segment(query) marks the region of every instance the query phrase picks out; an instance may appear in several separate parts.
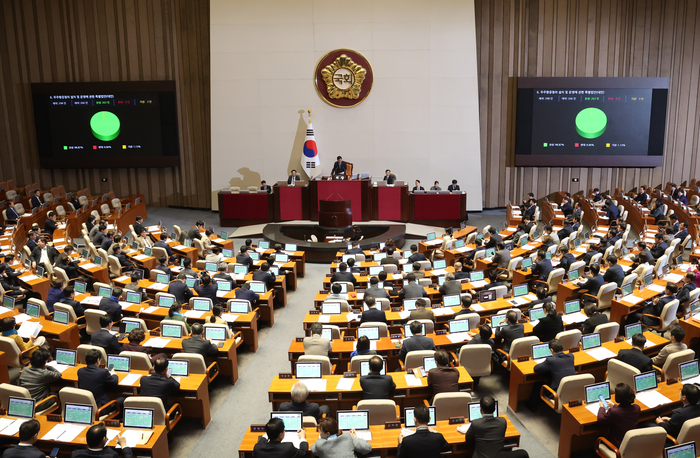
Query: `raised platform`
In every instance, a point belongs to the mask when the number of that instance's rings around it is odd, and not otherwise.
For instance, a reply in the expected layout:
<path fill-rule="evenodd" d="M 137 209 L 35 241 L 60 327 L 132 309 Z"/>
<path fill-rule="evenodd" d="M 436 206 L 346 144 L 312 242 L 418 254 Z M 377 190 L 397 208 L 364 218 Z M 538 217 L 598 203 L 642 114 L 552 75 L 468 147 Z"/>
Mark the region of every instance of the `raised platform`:
<path fill-rule="evenodd" d="M 298 249 L 306 252 L 306 262 L 328 263 L 334 260 L 337 251 L 348 247 L 346 242 L 325 243 L 326 237 L 344 236 L 344 229 L 325 228 L 315 224 L 268 224 L 263 229 L 263 236 L 273 243 L 285 244 L 289 243 L 296 244 Z M 395 245 L 400 248 L 404 246 L 406 234 L 406 224 L 384 224 L 372 225 L 364 224 L 361 226 L 363 238 L 359 243 L 363 249 L 374 247 L 390 238 L 394 241 Z M 312 234 L 316 237 L 319 242 L 310 242 Z"/>

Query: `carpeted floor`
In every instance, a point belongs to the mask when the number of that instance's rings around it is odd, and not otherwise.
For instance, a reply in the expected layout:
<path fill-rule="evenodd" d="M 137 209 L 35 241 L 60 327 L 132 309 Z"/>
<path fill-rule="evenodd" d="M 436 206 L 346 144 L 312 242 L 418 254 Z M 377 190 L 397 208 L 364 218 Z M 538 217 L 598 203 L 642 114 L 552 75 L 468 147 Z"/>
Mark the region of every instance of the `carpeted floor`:
<path fill-rule="evenodd" d="M 227 456 L 235 454 L 248 426 L 253 423 L 266 423 L 271 407 L 266 393 L 274 375 L 290 369 L 287 348 L 294 338 L 303 336 L 302 320 L 313 303 L 313 299 L 329 269 L 328 265 L 307 263 L 306 277 L 299 281 L 297 291 L 290 292 L 287 307 L 275 309 L 275 324 L 273 328 L 262 328 L 259 333 L 259 349 L 255 354 L 248 350 L 239 351 L 239 380 L 234 387 L 222 380 L 216 380 L 210 389 L 212 421 L 205 431 L 197 422 L 181 421 L 173 432 L 170 453 L 173 458 L 195 457 L 200 458 Z M 485 395 L 494 395 L 499 402 L 499 413 L 506 413 L 521 433 L 521 447 L 528 451 L 531 457 L 544 458 L 555 457 L 558 445 L 559 416 L 544 408 L 536 415 L 522 411 L 517 414 L 504 410 L 508 400 L 508 374 L 503 370 L 482 379 L 474 394 L 476 400 Z M 158 208 L 150 207 L 146 224 L 155 224 L 160 220 L 171 230 L 173 224 L 177 224 L 183 229 L 188 229 L 198 220 L 203 220 L 217 231 L 222 230 L 234 233 L 235 228 L 219 228 L 218 223 L 218 214 L 208 211 Z M 505 218 L 505 211 L 491 210 L 469 215 L 469 224 L 480 228 L 488 224 L 501 226 Z M 235 247 L 240 247 L 242 239 L 234 239 Z M 418 241 L 408 239 L 407 245 Z"/>

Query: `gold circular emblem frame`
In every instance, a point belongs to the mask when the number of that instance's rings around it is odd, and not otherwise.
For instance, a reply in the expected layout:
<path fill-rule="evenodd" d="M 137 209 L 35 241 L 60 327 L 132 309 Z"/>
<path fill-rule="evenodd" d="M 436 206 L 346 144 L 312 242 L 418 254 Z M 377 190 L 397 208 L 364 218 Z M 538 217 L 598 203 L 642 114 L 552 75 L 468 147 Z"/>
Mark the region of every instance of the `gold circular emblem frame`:
<path fill-rule="evenodd" d="M 359 105 L 365 101 L 371 92 L 373 85 L 373 71 L 370 63 L 362 54 L 354 50 L 346 48 L 340 48 L 329 52 L 319 59 L 315 67 L 314 74 L 314 86 L 318 95 L 323 101 L 332 106 L 339 108 L 351 108 Z M 366 71 L 364 79 L 360 84 L 361 87 L 359 95 L 356 99 L 346 98 L 331 98 L 328 91 L 328 85 L 321 74 L 324 69 L 334 63 L 341 55 L 345 55 L 349 58 L 356 64 L 362 67 Z"/>

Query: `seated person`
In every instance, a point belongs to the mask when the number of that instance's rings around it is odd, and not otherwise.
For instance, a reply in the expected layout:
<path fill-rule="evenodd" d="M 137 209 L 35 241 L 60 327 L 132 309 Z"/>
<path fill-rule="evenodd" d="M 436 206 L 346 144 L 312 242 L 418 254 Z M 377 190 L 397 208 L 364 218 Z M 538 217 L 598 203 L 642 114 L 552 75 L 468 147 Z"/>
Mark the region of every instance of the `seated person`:
<path fill-rule="evenodd" d="M 326 300 L 337 299 L 346 300 L 347 296 L 346 295 L 341 293 L 342 289 L 342 285 L 338 283 L 332 283 L 330 288 L 331 292 L 327 298 L 326 299 Z"/>
<path fill-rule="evenodd" d="M 246 265 L 250 271 L 254 266 L 254 262 L 251 257 L 247 253 L 247 248 L 245 245 L 240 247 L 240 252 L 236 256 L 236 263 Z"/>
<path fill-rule="evenodd" d="M 477 254 L 487 249 L 482 246 L 482 239 L 478 238 L 474 240 L 475 249 L 470 252 L 463 258 L 462 263 L 463 264 L 462 269 L 463 272 L 470 272 L 475 269 L 475 262 L 476 264 L 475 258 Z"/>
<path fill-rule="evenodd" d="M 454 315 L 454 319 L 461 315 L 464 315 L 472 313 L 476 313 L 471 307 L 472 301 L 472 297 L 469 295 L 461 296 L 461 309 Z"/>
<path fill-rule="evenodd" d="M 113 244 L 113 256 L 117 258 L 122 268 L 122 273 L 127 273 L 131 271 L 135 268 L 134 264 L 122 253 L 122 247 L 118 244 Z"/>
<path fill-rule="evenodd" d="M 266 434 L 259 437 L 258 441 L 254 447 L 254 452 L 253 456 L 256 458 L 303 458 L 308 455 L 309 447 L 306 438 L 306 433 L 303 428 L 297 433 L 301 441 L 298 448 L 291 442 L 282 442 L 285 436 L 284 421 L 280 418 L 272 418 L 265 426 Z"/>
<path fill-rule="evenodd" d="M 561 341 L 555 338 L 549 341 L 549 346 L 552 356 L 545 358 L 543 362 L 536 364 L 533 371 L 537 374 L 543 374 L 550 378 L 548 386 L 555 392 L 556 392 L 563 378 L 569 376 L 576 374 L 574 359 L 574 354 L 568 353 L 564 353 L 564 349 Z M 531 410 L 537 410 L 541 399 L 540 396 L 541 389 L 545 382 L 537 382 L 533 387 L 530 399 L 526 406 Z M 550 398 L 552 398 L 550 391 L 545 391 L 546 395 Z"/>
<path fill-rule="evenodd" d="M 505 243 L 502 241 L 498 241 L 496 245 L 497 250 L 492 259 L 493 264 L 495 264 L 497 268 L 503 269 L 507 269 L 510 263 L 511 259 L 511 252 L 505 249 Z M 496 271 L 496 269 L 493 270 Z"/>
<path fill-rule="evenodd" d="M 682 286 L 678 290 L 676 296 L 681 306 L 688 302 L 690 298 L 690 293 L 697 287 L 694 283 L 695 279 L 695 274 L 692 272 L 687 272 L 682 280 Z"/>
<path fill-rule="evenodd" d="M 362 271 L 358 268 L 354 267 L 355 263 L 355 259 L 353 258 L 349 258 L 346 263 L 347 263 L 350 273 L 355 274 L 360 274 L 361 272 Z"/>
<path fill-rule="evenodd" d="M 352 248 L 346 251 L 347 254 L 364 254 L 364 252 L 360 247 L 359 241 L 355 241 L 351 243 Z"/>
<path fill-rule="evenodd" d="M 523 324 L 517 322 L 517 315 L 515 311 L 509 310 L 506 314 L 506 322 L 495 334 L 495 340 L 496 344 L 503 343 L 503 349 L 505 352 L 509 352 L 511 343 L 517 338 L 524 337 L 524 328 Z M 491 323 L 491 327 L 499 325 L 499 323 Z"/>
<path fill-rule="evenodd" d="M 603 276 L 599 274 L 600 269 L 600 265 L 596 263 L 590 266 L 590 276 L 586 277 L 585 281 L 579 283 L 581 290 L 586 290 L 585 292 L 593 296 L 597 296 L 598 292 L 605 282 Z M 592 300 L 592 298 L 583 297 L 583 302 Z"/>
<path fill-rule="evenodd" d="M 609 431 L 605 436 L 613 445 L 619 448 L 626 433 L 631 430 L 637 428 L 641 409 L 639 405 L 634 404 L 635 394 L 631 387 L 625 383 L 618 383 L 615 388 L 615 399 L 618 405 L 608 400 L 606 406 L 599 401 L 600 406 L 597 416 L 599 425 L 609 427 Z"/>
<path fill-rule="evenodd" d="M 480 410 L 483 418 L 473 421 L 465 436 L 465 441 L 468 447 L 474 450 L 473 458 L 506 458 L 529 458 L 528 453 L 524 450 L 518 450 L 508 451 L 504 450 L 505 442 L 505 436 L 507 428 L 507 421 L 505 417 L 499 417 L 495 411 L 496 407 L 495 399 L 490 396 L 483 396 L 480 401 Z"/>
<path fill-rule="evenodd" d="M 120 298 L 123 292 L 121 288 L 115 287 L 111 291 L 111 295 L 108 297 L 102 297 L 98 306 L 98 309 L 106 312 L 110 317 L 112 322 L 116 322 L 122 319 L 122 309 L 119 303 Z"/>
<path fill-rule="evenodd" d="M 192 240 L 201 240 L 201 235 L 200 230 L 201 228 L 202 232 L 205 226 L 205 222 L 200 220 L 195 223 L 195 227 L 189 230 L 188 233 L 188 237 Z"/>
<path fill-rule="evenodd" d="M 415 185 L 413 189 L 412 187 L 412 192 L 421 191 L 425 191 L 424 187 L 421 186 L 421 184 L 420 180 L 415 180 Z"/>
<path fill-rule="evenodd" d="M 416 279 L 420 279 L 425 278 L 425 272 L 421 271 L 421 264 L 418 262 L 414 262 L 412 265 L 412 272 L 409 273 L 413 273 Z M 403 275 L 405 279 L 406 278 L 408 274 L 404 273 Z"/>
<path fill-rule="evenodd" d="M 410 257 L 408 258 L 408 262 L 413 263 L 421 261 L 425 261 L 427 260 L 426 256 L 422 253 L 420 253 L 419 254 L 417 245 L 413 244 L 410 248 L 411 253 L 412 253 Z"/>
<path fill-rule="evenodd" d="M 456 179 L 453 179 L 451 183 L 452 184 L 448 186 L 448 191 L 452 192 L 453 191 L 459 191 L 460 189 L 460 188 Z"/>
<path fill-rule="evenodd" d="M 608 318 L 605 314 L 598 311 L 597 305 L 593 302 L 589 302 L 584 305 L 583 310 L 584 314 L 588 317 L 583 324 L 582 334 L 589 334 L 595 332 L 595 329 L 598 325 L 608 323 Z"/>
<path fill-rule="evenodd" d="M 212 248 L 212 252 L 206 255 L 205 260 L 207 262 L 214 262 L 218 264 L 223 261 L 223 257 L 221 253 L 222 251 L 221 247 L 215 246 Z"/>
<path fill-rule="evenodd" d="M 413 335 L 408 338 L 403 340 L 401 348 L 399 352 L 399 359 L 403 362 L 405 359 L 408 352 L 418 350 L 431 350 L 435 351 L 436 349 L 433 339 L 422 335 L 423 328 L 422 323 L 413 320 L 410 324 L 410 330 Z"/>
<path fill-rule="evenodd" d="M 159 241 L 155 242 L 154 247 L 162 248 L 166 251 L 168 258 L 170 262 L 175 262 L 177 258 L 173 251 L 171 247 L 167 242 L 169 238 L 167 232 L 161 232 Z"/>
<path fill-rule="evenodd" d="M 478 334 L 471 332 L 468 333 L 473 337 L 466 345 L 477 345 L 482 344 L 489 345 L 493 350 L 495 346 L 495 341 L 491 338 L 493 330 L 488 324 L 484 324 L 479 327 L 479 332 Z"/>
<path fill-rule="evenodd" d="M 435 322 L 435 316 L 432 310 L 426 308 L 427 304 L 425 299 L 419 297 L 415 304 L 417 309 L 411 311 L 408 319 L 409 321 L 414 320 L 427 319 Z"/>
<path fill-rule="evenodd" d="M 455 262 L 454 267 L 455 270 L 454 275 L 455 279 L 458 280 L 469 278 L 469 273 L 463 271 L 463 266 L 461 262 Z"/>
<path fill-rule="evenodd" d="M 168 401 L 168 397 L 177 394 L 180 389 L 180 383 L 168 374 L 168 359 L 164 357 L 157 358 L 153 366 L 153 374 L 140 378 L 140 396 L 148 396 L 160 398 L 167 412 L 172 406 Z"/>
<path fill-rule="evenodd" d="M 655 242 L 654 246 L 650 250 L 653 257 L 658 260 L 660 257 L 664 255 L 665 251 L 669 246 L 663 240 L 663 236 L 660 232 L 655 235 Z"/>
<path fill-rule="evenodd" d="M 212 308 L 212 315 L 205 321 L 212 324 L 222 324 L 228 326 L 228 322 L 221 317 L 223 310 L 222 305 L 214 305 Z"/>
<path fill-rule="evenodd" d="M 685 384 L 681 391 L 680 399 L 683 405 L 680 409 L 675 409 L 670 417 L 656 417 L 655 424 L 662 427 L 670 437 L 677 438 L 685 421 L 700 417 L 700 405 L 697 404 L 700 399 L 700 390 L 695 384 Z"/>
<path fill-rule="evenodd" d="M 39 434 L 41 429 L 41 425 L 39 421 L 35 419 L 31 419 L 21 424 L 19 428 L 19 443 L 11 448 L 6 449 L 2 455 L 3 458 L 45 458 L 48 456 L 33 445 L 38 441 Z"/>
<path fill-rule="evenodd" d="M 387 250 L 387 256 L 382 259 L 381 258 L 380 265 L 385 265 L 389 264 L 396 265 L 398 269 L 398 267 L 400 263 L 399 259 L 394 256 L 395 251 L 395 247 L 389 247 Z"/>
<path fill-rule="evenodd" d="M 125 351 L 144 353 L 149 354 L 145 347 L 140 344 L 145 340 L 145 331 L 140 328 L 135 328 L 130 331 L 127 337 L 128 341 L 122 345 L 122 350 Z M 159 354 L 149 355 L 152 366 L 157 359 L 162 357 L 167 358 L 167 355 L 164 353 L 157 353 Z"/>
<path fill-rule="evenodd" d="M 443 285 L 439 287 L 440 294 L 444 295 L 452 295 L 461 294 L 462 290 L 461 282 L 456 280 L 454 273 L 448 272 L 445 277 L 445 281 Z"/>
<path fill-rule="evenodd" d="M 365 294 L 364 298 L 364 302 L 368 308 L 368 310 L 363 311 L 361 317 L 360 324 L 367 322 L 380 322 L 388 324 L 385 311 L 383 311 L 379 305 L 376 305 L 375 298 L 372 296 L 368 296 Z"/>
<path fill-rule="evenodd" d="M 641 321 L 644 326 L 658 326 L 660 323 L 660 319 L 654 317 L 659 317 L 663 311 L 664 306 L 668 303 L 676 299 L 677 285 L 671 282 L 667 282 L 663 297 L 656 297 L 644 307 L 642 311 L 635 312 L 628 315 L 627 324 L 635 323 Z M 651 315 L 649 316 L 642 316 L 644 315 Z"/>
<path fill-rule="evenodd" d="M 680 325 L 672 325 L 670 328 L 670 343 L 666 344 L 652 360 L 654 365 L 661 368 L 664 364 L 670 355 L 676 352 L 686 350 L 688 346 L 682 342 L 686 334 L 685 330 Z"/>
<path fill-rule="evenodd" d="M 66 286 L 63 290 L 64 297 L 61 301 L 62 304 L 68 305 L 72 307 L 76 316 L 78 319 L 77 324 L 85 324 L 84 309 L 81 303 L 75 300 L 76 295 L 75 290 L 73 286 Z"/>
<path fill-rule="evenodd" d="M 528 310 L 523 313 L 529 316 L 531 310 L 534 308 L 542 307 L 544 303 L 548 301 L 547 295 L 547 291 L 543 285 L 538 285 L 535 290 L 535 295 L 536 293 L 537 299 L 532 301 L 528 304 Z"/>
<path fill-rule="evenodd" d="M 356 286 L 357 286 L 357 281 L 354 275 L 347 271 L 348 266 L 346 262 L 341 262 L 338 267 L 338 270 L 332 275 L 331 279 L 331 283 L 336 282 L 349 282 Z"/>
<path fill-rule="evenodd" d="M 217 273 L 212 276 L 212 281 L 216 282 L 219 281 L 223 281 L 228 282 L 232 290 L 235 284 L 235 283 L 231 276 L 227 273 L 228 265 L 224 261 L 217 266 Z M 256 272 L 260 271 L 254 271 L 253 276 Z"/>
<path fill-rule="evenodd" d="M 616 283 L 619 289 L 622 285 L 622 283 L 625 277 L 624 271 L 620 265 L 618 265 L 618 257 L 612 254 L 606 258 L 607 264 L 607 269 L 603 278 L 604 278 L 605 283 Z"/>
<path fill-rule="evenodd" d="M 433 186 L 430 187 L 430 190 L 433 191 L 440 191 L 443 189 L 439 186 L 439 182 L 437 181 L 435 181 Z"/>
<path fill-rule="evenodd" d="M 311 336 L 305 337 L 303 342 L 305 355 L 310 355 L 327 356 L 332 350 L 332 345 L 330 340 L 322 337 L 323 325 L 317 322 L 312 324 L 310 328 Z"/>
<path fill-rule="evenodd" d="M 148 297 L 146 291 L 137 284 L 140 282 L 141 276 L 137 273 L 132 273 L 129 284 L 128 284 L 123 288 L 129 291 L 137 292 L 141 293 L 141 298 L 142 302 L 147 301 Z"/>
<path fill-rule="evenodd" d="M 184 273 L 180 272 L 177 276 L 175 280 L 168 285 L 167 292 L 175 296 L 175 300 L 180 303 L 188 303 L 189 301 L 194 295 L 192 291 L 186 284 L 186 279 L 187 277 Z"/>
<path fill-rule="evenodd" d="M 653 371 L 653 364 L 650 357 L 643 353 L 643 350 L 647 340 L 645 336 L 640 333 L 632 336 L 632 349 L 623 349 L 618 352 L 617 359 L 636 368 L 642 372 Z"/>
<path fill-rule="evenodd" d="M 533 328 L 533 334 L 540 339 L 541 342 L 548 342 L 555 338 L 559 332 L 563 331 L 563 324 L 562 317 L 557 312 L 555 304 L 550 301 L 544 303 L 544 310 L 546 314 Z"/>
<path fill-rule="evenodd" d="M 0 323 L 3 337 L 7 337 L 15 341 L 15 342 L 21 353 L 34 346 L 44 347 L 49 348 L 44 336 L 30 337 L 26 343 L 23 338 L 18 335 L 16 328 L 16 322 L 14 316 L 10 316 L 2 319 Z"/>
<path fill-rule="evenodd" d="M 410 299 L 424 297 L 428 297 L 427 293 L 423 286 L 419 285 L 416 281 L 416 275 L 412 272 L 406 277 L 407 283 L 405 282 L 402 290 L 398 294 L 400 300 L 406 299 Z"/>
<path fill-rule="evenodd" d="M 281 411 L 299 411 L 303 412 L 303 416 L 313 416 L 317 421 L 321 419 L 324 414 L 328 415 L 331 411 L 327 405 L 320 406 L 316 403 L 311 403 L 307 401 L 309 390 L 302 380 L 294 384 L 291 389 L 291 394 L 292 402 L 282 402 L 279 409 Z"/>
<path fill-rule="evenodd" d="M 436 351 L 434 356 L 437 367 L 432 369 L 428 373 L 427 378 L 428 386 L 432 387 L 433 392 L 433 396 L 439 393 L 450 392 L 459 392 L 459 388 L 458 384 L 460 375 L 457 369 L 449 366 L 449 355 L 445 350 L 441 349 Z"/>
<path fill-rule="evenodd" d="M 91 344 L 103 348 L 108 355 L 118 355 L 121 351 L 122 348 L 116 336 L 110 332 L 113 324 L 113 322 L 109 316 L 105 315 L 101 315 L 99 319 L 101 329 L 91 335 Z"/>
<path fill-rule="evenodd" d="M 182 313 L 182 307 L 180 303 L 176 301 L 170 307 L 167 315 L 162 320 L 178 321 L 183 323 L 186 330 L 182 335 L 191 333 L 191 328 L 187 321 L 186 317 Z"/>
<path fill-rule="evenodd" d="M 532 271 L 533 277 L 538 280 L 547 281 L 550 273 L 553 269 L 550 259 L 546 259 L 546 250 L 538 250 L 534 265 L 532 267 Z"/>
<path fill-rule="evenodd" d="M 259 189 L 263 191 L 266 191 L 268 194 L 273 192 L 271 186 L 267 185 L 266 181 L 264 180 L 261 181 L 261 186 Z"/>
<path fill-rule="evenodd" d="M 368 337 L 363 335 L 357 339 L 356 349 L 350 354 L 351 360 L 354 356 L 369 355 L 377 355 L 376 350 L 371 350 L 371 342 Z"/>
<path fill-rule="evenodd" d="M 78 449 L 73 451 L 71 458 L 102 457 L 116 457 L 119 455 L 113 450 L 105 447 L 108 441 L 107 429 L 103 423 L 91 426 L 88 430 L 86 434 L 87 449 Z M 123 436 L 117 436 L 116 441 L 121 448 L 121 453 L 124 458 L 133 458 L 133 453 L 130 447 L 128 447 L 126 438 Z"/>
<path fill-rule="evenodd" d="M 50 366 L 46 366 L 46 363 L 51 360 L 51 355 L 46 349 L 38 348 L 32 353 L 30 361 L 30 366 L 24 368 L 19 377 L 19 385 L 29 391 L 31 397 L 36 401 L 37 405 L 44 399 L 51 395 L 51 385 L 61 379 L 61 372 Z"/>
<path fill-rule="evenodd" d="M 559 247 L 560 254 L 562 253 L 559 263 L 558 268 L 563 268 L 568 275 L 570 267 L 576 260 L 576 259 L 569 251 L 568 247 L 563 245 Z"/>
<path fill-rule="evenodd" d="M 250 290 L 250 283 L 246 282 L 239 288 L 234 291 L 235 298 L 239 299 L 248 300 L 251 304 L 251 306 L 254 306 L 260 298 L 259 294 L 254 292 Z"/>
<path fill-rule="evenodd" d="M 118 383 L 119 379 L 115 371 L 106 369 L 99 367 L 102 362 L 100 350 L 94 349 L 89 349 L 85 357 L 86 366 L 77 370 L 78 382 L 78 388 L 90 391 L 93 395 L 98 408 L 102 407 L 111 401 L 108 393 L 118 388 Z M 119 405 L 123 405 L 124 397 L 120 397 L 116 399 Z M 105 413 L 113 411 L 117 406 L 112 405 Z"/>
<path fill-rule="evenodd" d="M 485 248 L 496 248 L 498 243 L 498 242 L 502 242 L 502 237 L 497 233 L 496 228 L 492 226 L 487 230 L 486 234 Z"/>
<path fill-rule="evenodd" d="M 364 399 L 392 399 L 394 390 L 396 387 L 392 377 L 388 375 L 381 375 L 384 363 L 381 357 L 377 356 L 370 359 L 369 364 L 370 374 L 360 377 L 360 384 L 363 391 Z"/>
<path fill-rule="evenodd" d="M 200 281 L 201 281 L 200 285 L 196 286 L 195 290 L 200 297 L 207 298 L 211 299 L 214 304 L 219 303 L 219 298 L 217 297 L 218 285 L 213 281 L 209 275 L 205 273 L 201 277 Z M 238 297 L 238 295 L 235 296 Z"/>
<path fill-rule="evenodd" d="M 357 437 L 356 431 L 352 428 L 347 434 L 339 430 L 337 421 L 333 418 L 324 418 L 318 422 L 319 438 L 310 449 L 314 457 L 322 458 L 326 458 L 346 456 L 363 456 L 369 453 L 372 449 L 371 445 L 364 439 Z"/>
<path fill-rule="evenodd" d="M 182 273 L 191 278 L 199 278 L 199 273 L 191 269 L 192 261 L 190 258 L 184 258 L 182 261 L 182 266 L 183 268 L 180 273 Z"/>
<path fill-rule="evenodd" d="M 206 359 L 207 356 L 215 356 L 218 352 L 217 345 L 210 340 L 206 340 L 202 337 L 204 329 L 203 325 L 197 322 L 192 325 L 192 332 L 191 337 L 182 340 L 183 351 L 189 353 L 197 353 L 201 355 Z"/>
<path fill-rule="evenodd" d="M 442 452 L 451 450 L 451 447 L 442 434 L 429 428 L 428 425 L 430 421 L 430 412 L 427 406 L 420 404 L 414 408 L 414 417 L 416 430 L 415 433 L 407 436 L 402 432 L 398 438 L 398 445 L 397 454 L 398 458 L 439 458 Z"/>
<path fill-rule="evenodd" d="M 260 281 L 266 283 L 268 290 L 273 289 L 275 285 L 276 277 L 274 273 L 270 270 L 270 266 L 267 262 L 263 262 L 261 265 L 259 270 L 253 271 L 252 278 L 253 281 Z"/>
<path fill-rule="evenodd" d="M 364 297 L 365 299 L 369 297 L 378 298 L 387 298 L 388 300 L 389 295 L 386 290 L 386 289 L 378 287 L 378 281 L 377 277 L 371 277 L 369 281 L 369 288 L 365 289 Z"/>
<path fill-rule="evenodd" d="M 174 273 L 171 271 L 167 264 L 168 260 L 169 259 L 165 256 L 161 256 L 158 260 L 159 264 L 154 267 L 154 269 L 165 273 L 169 275 L 169 281 L 172 281 L 175 277 Z"/>

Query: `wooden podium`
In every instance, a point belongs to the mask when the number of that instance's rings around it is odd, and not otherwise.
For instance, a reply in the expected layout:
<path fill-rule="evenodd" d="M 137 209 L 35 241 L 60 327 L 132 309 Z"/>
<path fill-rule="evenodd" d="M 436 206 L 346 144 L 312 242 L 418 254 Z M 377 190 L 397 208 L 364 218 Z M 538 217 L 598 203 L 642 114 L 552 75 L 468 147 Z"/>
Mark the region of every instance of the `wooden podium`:
<path fill-rule="evenodd" d="M 319 225 L 325 227 L 342 228 L 347 227 L 352 225 L 352 219 L 351 200 L 320 200 L 319 221 Z"/>

